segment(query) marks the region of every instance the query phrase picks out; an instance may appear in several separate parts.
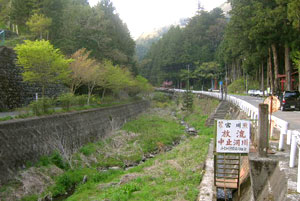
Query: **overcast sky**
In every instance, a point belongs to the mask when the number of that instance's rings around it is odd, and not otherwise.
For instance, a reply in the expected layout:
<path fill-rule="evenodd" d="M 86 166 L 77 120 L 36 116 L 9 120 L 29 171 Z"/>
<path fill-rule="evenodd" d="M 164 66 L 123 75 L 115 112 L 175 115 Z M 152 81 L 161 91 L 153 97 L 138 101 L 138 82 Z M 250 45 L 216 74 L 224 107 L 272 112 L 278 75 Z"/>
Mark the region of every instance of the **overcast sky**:
<path fill-rule="evenodd" d="M 144 32 L 150 32 L 157 28 L 176 23 L 180 19 L 194 16 L 198 7 L 198 0 L 111 0 L 117 12 L 124 23 L 126 23 L 129 29 L 132 36 L 136 39 Z M 201 4 L 204 8 L 204 9 L 209 11 L 227 1 L 225 0 L 200 0 Z M 94 6 L 99 0 L 89 0 L 91 6 Z"/>

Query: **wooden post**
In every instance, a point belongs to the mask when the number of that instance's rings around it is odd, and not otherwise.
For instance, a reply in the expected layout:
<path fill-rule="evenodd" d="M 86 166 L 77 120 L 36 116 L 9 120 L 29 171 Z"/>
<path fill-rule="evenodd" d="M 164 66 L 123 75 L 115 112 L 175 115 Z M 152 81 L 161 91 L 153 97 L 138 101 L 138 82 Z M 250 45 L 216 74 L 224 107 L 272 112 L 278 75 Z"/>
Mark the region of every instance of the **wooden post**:
<path fill-rule="evenodd" d="M 259 104 L 259 120 L 258 131 L 257 142 L 258 152 L 258 156 L 262 157 L 266 157 L 267 156 L 267 152 L 269 145 L 269 139 L 268 130 L 269 132 L 268 125 L 268 105 L 266 104 Z"/>

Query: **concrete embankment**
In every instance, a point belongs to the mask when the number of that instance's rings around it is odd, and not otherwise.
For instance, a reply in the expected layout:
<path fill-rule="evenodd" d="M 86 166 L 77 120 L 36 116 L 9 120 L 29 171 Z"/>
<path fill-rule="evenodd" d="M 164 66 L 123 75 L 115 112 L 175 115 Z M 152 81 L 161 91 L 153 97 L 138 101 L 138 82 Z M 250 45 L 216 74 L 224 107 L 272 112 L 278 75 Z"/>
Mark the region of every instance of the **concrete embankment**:
<path fill-rule="evenodd" d="M 13 120 L 0 123 L 0 184 L 5 182 L 13 177 L 15 172 L 21 168 L 25 168 L 27 162 L 35 162 L 42 156 L 51 154 L 54 150 L 59 150 L 64 157 L 68 157 L 82 146 L 90 142 L 94 142 L 107 135 L 113 130 L 121 127 L 125 122 L 141 113 L 149 107 L 150 103 L 146 101 L 142 101 L 134 103 L 106 108 L 102 108 L 61 114 L 41 117 L 37 117 L 20 120 Z"/>

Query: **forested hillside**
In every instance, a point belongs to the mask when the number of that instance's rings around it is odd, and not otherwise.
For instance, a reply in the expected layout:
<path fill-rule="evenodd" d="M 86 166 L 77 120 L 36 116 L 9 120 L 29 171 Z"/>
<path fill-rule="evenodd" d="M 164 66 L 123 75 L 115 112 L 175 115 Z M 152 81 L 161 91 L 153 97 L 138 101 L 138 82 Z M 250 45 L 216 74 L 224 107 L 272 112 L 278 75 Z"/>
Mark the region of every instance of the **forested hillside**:
<path fill-rule="evenodd" d="M 136 55 L 139 61 L 141 61 L 146 55 L 153 43 L 157 41 L 168 31 L 170 27 L 168 26 L 167 26 L 151 33 L 145 33 L 140 36 L 136 41 Z"/>
<path fill-rule="evenodd" d="M 300 28 L 300 20 L 299 16 L 300 8 L 300 1 L 296 0 L 256 0 L 252 1 L 238 0 L 229 0 L 232 7 L 229 18 L 226 19 L 221 9 L 215 9 L 209 12 L 201 10 L 193 17 L 190 20 L 186 27 L 182 28 L 178 27 L 173 27 L 157 42 L 152 47 L 141 64 L 141 73 L 149 79 L 155 84 L 161 85 L 164 80 L 172 81 L 175 87 L 180 87 L 184 86 L 184 82 L 187 78 L 187 70 L 189 66 L 190 71 L 189 76 L 195 89 L 204 86 L 206 89 L 211 87 L 212 80 L 225 82 L 227 80 L 228 84 L 238 81 L 241 84 L 244 91 L 248 88 L 254 87 L 264 89 L 269 86 L 273 92 L 278 92 L 281 88 L 280 79 L 283 84 L 285 79 L 284 88 L 288 90 L 297 89 L 298 72 L 300 55 L 300 36 L 299 32 Z"/>
<path fill-rule="evenodd" d="M 201 10 L 197 15 L 190 19 L 189 23 L 183 28 L 178 27 L 180 26 L 172 26 L 168 32 L 157 42 L 151 47 L 145 58 L 142 62 L 140 72 L 152 82 L 158 84 L 165 80 L 171 80 L 178 87 L 180 86 L 182 82 L 180 82 L 186 78 L 187 65 L 190 65 L 191 70 L 200 70 L 202 64 L 210 62 L 209 66 L 214 69 L 219 67 L 214 65 L 216 60 L 216 55 L 217 49 L 223 38 L 226 24 L 226 20 L 221 9 L 217 8 L 210 12 L 208 12 Z M 202 74 L 195 75 L 195 80 L 200 80 L 204 76 L 211 76 Z M 219 76 L 217 73 L 213 76 Z"/>
<path fill-rule="evenodd" d="M 219 80 L 227 84 L 236 82 L 242 92 L 252 88 L 265 90 L 267 87 L 276 93 L 284 88 L 288 90 L 299 89 L 299 76 L 298 69 L 300 65 L 300 19 L 299 15 L 300 9 L 300 0 L 255 0 L 251 1 L 241 0 L 229 0 L 232 9 L 226 17 L 221 9 L 217 8 L 209 12 L 205 11 L 200 7 L 195 16 L 189 19 L 184 26 L 172 26 L 164 35 L 146 39 L 139 39 L 137 48 L 127 27 L 122 21 L 109 0 L 103 0 L 96 6 L 91 8 L 86 0 L 0 0 L 0 29 L 9 30 L 18 34 L 18 38 L 8 39 L 7 44 L 13 47 L 24 39 L 47 39 L 65 54 L 70 55 L 79 49 L 84 48 L 91 52 L 91 56 L 100 61 L 104 59 L 110 60 L 115 64 L 126 66 L 135 74 L 139 73 L 148 78 L 154 85 L 160 85 L 165 81 L 172 81 L 174 87 L 184 87 L 188 76 L 194 88 L 212 88 Z M 138 65 L 134 58 L 135 54 L 140 61 Z"/>
<path fill-rule="evenodd" d="M 19 38 L 12 42 L 12 46 L 20 40 L 25 39 L 47 39 L 64 53 L 70 55 L 77 51 L 78 49 L 85 48 L 91 52 L 91 56 L 98 60 L 108 59 L 113 61 L 114 64 L 125 65 L 129 67 L 136 73 L 135 64 L 133 58 L 135 50 L 135 42 L 131 37 L 127 27 L 116 13 L 112 3 L 108 0 L 103 0 L 94 7 L 91 8 L 86 0 L 0 0 L 0 29 L 10 30 L 18 34 Z"/>

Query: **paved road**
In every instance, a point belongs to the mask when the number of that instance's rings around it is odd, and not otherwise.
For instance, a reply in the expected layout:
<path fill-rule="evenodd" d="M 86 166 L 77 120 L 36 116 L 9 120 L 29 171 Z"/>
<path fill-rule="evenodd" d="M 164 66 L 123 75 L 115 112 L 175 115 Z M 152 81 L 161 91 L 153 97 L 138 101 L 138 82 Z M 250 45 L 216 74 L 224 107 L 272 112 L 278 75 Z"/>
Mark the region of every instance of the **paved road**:
<path fill-rule="evenodd" d="M 18 115 L 19 113 L 16 111 L 12 112 L 0 112 L 0 118 L 7 117 L 8 116 L 12 116 L 13 117 Z"/>
<path fill-rule="evenodd" d="M 294 130 L 300 130 L 300 111 L 284 111 L 284 112 L 280 110 L 274 113 L 273 114 L 273 115 L 279 118 L 288 122 L 289 122 L 289 129 Z M 258 108 L 259 103 L 263 103 L 264 98 L 258 97 L 247 96 L 243 96 L 233 95 L 236 97 L 240 99 L 244 100 Z"/>
<path fill-rule="evenodd" d="M 20 114 L 19 113 L 18 111 L 12 111 L 10 112 L 0 112 L 0 118 L 3 118 L 9 116 L 14 117 Z M 55 107 L 54 110 L 59 110 L 62 108 L 60 107 Z"/>

